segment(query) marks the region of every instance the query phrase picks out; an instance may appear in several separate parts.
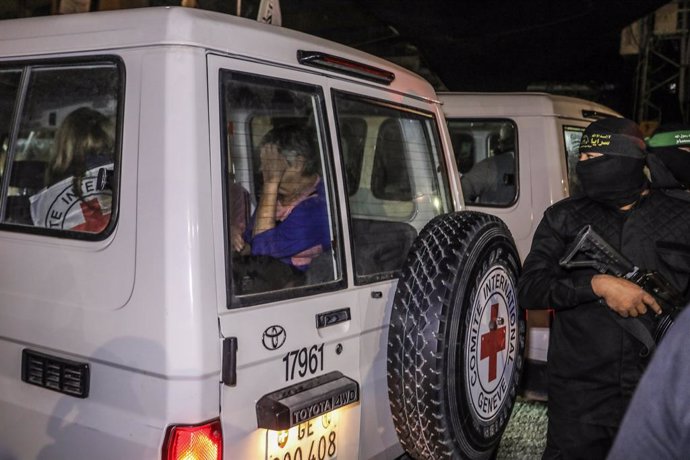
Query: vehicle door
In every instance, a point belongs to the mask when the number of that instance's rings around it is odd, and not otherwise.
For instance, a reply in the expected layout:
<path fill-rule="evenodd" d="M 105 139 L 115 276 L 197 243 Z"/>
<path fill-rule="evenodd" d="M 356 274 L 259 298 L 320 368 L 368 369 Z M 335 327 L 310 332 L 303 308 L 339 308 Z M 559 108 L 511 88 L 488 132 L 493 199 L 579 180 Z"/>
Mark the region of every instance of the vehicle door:
<path fill-rule="evenodd" d="M 528 160 L 530 168 L 535 179 L 531 185 L 532 211 L 535 223 L 529 236 L 530 244 L 536 226 L 541 220 L 544 211 L 552 204 L 568 196 L 578 193 L 580 188 L 575 169 L 579 156 L 579 146 L 584 130 L 592 120 L 549 116 L 547 117 L 532 118 L 542 124 L 539 130 L 544 146 L 534 149 Z M 546 310 L 530 310 L 527 319 L 528 336 L 527 341 L 526 364 L 528 369 L 523 385 L 527 397 L 537 399 L 546 399 L 546 390 L 544 378 L 548 352 L 549 332 L 553 312 Z"/>
<path fill-rule="evenodd" d="M 221 389 L 221 418 L 226 458 L 307 459 L 358 458 L 359 430 L 360 341 L 361 321 L 355 299 L 348 292 L 344 267 L 343 236 L 333 155 L 326 115 L 326 92 L 319 77 L 289 69 L 211 55 L 208 59 L 211 154 L 217 253 L 218 310 L 224 361 Z M 270 192 L 265 183 L 262 156 L 266 134 L 296 129 L 307 142 L 299 149 L 312 149 L 313 155 L 298 154 L 313 159 L 310 176 L 318 179 L 297 203 L 287 200 L 290 191 L 279 189 L 279 200 L 284 200 L 274 231 L 296 214 L 289 232 L 271 234 L 279 248 L 273 252 L 266 238 L 260 243 L 253 234 L 254 213 Z M 317 227 L 323 244 L 302 247 Z M 241 252 L 235 243 L 244 240 L 255 244 L 252 250 L 248 242 Z M 298 247 L 298 253 L 289 255 L 285 245 Z M 304 205 L 313 213 L 303 216 Z M 301 392 L 306 384 L 311 390 Z"/>
<path fill-rule="evenodd" d="M 331 98 L 337 131 L 335 136 L 341 156 L 346 198 L 346 229 L 349 234 L 351 262 L 348 266 L 352 294 L 361 324 L 360 363 L 362 398 L 359 458 L 371 458 L 377 455 L 392 458 L 401 452 L 392 421 L 388 399 L 387 370 L 387 348 L 390 313 L 399 275 L 410 248 L 421 229 L 436 215 L 454 210 L 447 173 L 448 169 L 441 144 L 436 107 L 430 102 L 340 80 L 333 80 Z"/>
<path fill-rule="evenodd" d="M 534 179 L 530 184 L 532 213 L 534 217 L 534 224 L 528 235 L 530 244 L 535 229 L 542 217 L 544 211 L 554 203 L 566 197 L 571 196 L 580 192 L 580 187 L 575 168 L 579 157 L 579 146 L 584 130 L 592 121 L 587 119 L 547 116 L 526 118 L 520 120 L 521 126 L 526 124 L 528 119 L 530 124 L 528 145 L 530 146 L 529 155 L 523 154 L 523 163 L 525 168 L 530 170 L 531 174 Z"/>

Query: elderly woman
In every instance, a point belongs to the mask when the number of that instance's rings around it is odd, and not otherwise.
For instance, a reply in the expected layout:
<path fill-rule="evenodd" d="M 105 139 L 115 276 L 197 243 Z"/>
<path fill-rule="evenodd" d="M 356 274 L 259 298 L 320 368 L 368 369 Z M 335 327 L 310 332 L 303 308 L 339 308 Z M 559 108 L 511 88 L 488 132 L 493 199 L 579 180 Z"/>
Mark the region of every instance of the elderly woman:
<path fill-rule="evenodd" d="M 245 250 L 256 256 L 260 255 L 273 257 L 301 271 L 306 271 L 314 257 L 331 248 L 329 224 L 326 197 L 323 183 L 319 174 L 319 159 L 306 130 L 294 125 L 276 127 L 264 137 L 261 146 L 261 169 L 263 176 L 262 193 L 256 210 L 243 236 L 248 246 Z"/>

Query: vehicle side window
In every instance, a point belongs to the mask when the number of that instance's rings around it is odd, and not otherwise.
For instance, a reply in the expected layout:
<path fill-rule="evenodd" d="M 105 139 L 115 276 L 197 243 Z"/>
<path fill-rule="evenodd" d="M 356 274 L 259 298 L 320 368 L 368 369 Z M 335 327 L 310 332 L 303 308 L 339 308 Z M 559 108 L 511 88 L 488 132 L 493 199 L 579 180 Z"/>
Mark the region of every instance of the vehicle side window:
<path fill-rule="evenodd" d="M 569 188 L 569 193 L 571 196 L 578 193 L 580 190 L 580 184 L 574 167 L 579 159 L 579 149 L 580 141 L 585 128 L 572 126 L 563 126 L 563 133 Z"/>
<path fill-rule="evenodd" d="M 456 119 L 448 121 L 450 136 L 460 175 L 464 198 L 467 205 L 502 207 L 511 206 L 517 198 L 518 188 L 518 180 L 517 167 L 518 163 L 517 130 L 515 123 L 509 120 L 461 120 Z"/>
<path fill-rule="evenodd" d="M 223 136 L 224 152 L 228 254 L 231 307 L 260 302 L 263 294 L 292 290 L 290 296 L 295 297 L 295 289 L 328 284 L 342 279 L 335 221 L 334 191 L 323 120 L 324 104 L 322 91 L 317 87 L 221 70 Z"/>
<path fill-rule="evenodd" d="M 117 132 L 121 86 L 120 71 L 116 63 L 86 63 L 58 65 L 26 66 L 21 69 L 22 86 L 13 92 L 21 96 L 10 101 L 4 97 L 12 92 L 3 87 L 0 115 L 0 136 L 4 136 L 2 153 L 6 157 L 2 187 L 2 223 L 42 232 L 47 230 L 65 236 L 95 238 L 106 233 L 114 214 L 113 199 L 116 195 L 115 173 L 116 155 L 119 143 Z M 16 72 L 9 71 L 4 76 L 16 79 Z"/>
<path fill-rule="evenodd" d="M 335 100 L 340 146 L 349 200 L 350 220 L 356 281 L 359 284 L 393 277 L 398 273 L 417 234 L 431 218 L 450 209 L 448 185 L 442 173 L 440 154 L 441 148 L 434 118 L 430 115 L 347 94 L 335 93 Z"/>

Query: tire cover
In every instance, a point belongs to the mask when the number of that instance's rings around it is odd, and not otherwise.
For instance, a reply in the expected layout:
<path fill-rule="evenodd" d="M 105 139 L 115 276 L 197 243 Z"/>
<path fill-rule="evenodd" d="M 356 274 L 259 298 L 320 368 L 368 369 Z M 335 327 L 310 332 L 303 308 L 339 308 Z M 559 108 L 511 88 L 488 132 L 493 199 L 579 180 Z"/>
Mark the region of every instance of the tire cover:
<path fill-rule="evenodd" d="M 421 232 L 410 251 L 399 281 L 392 308 L 388 340 L 388 391 L 393 419 L 401 445 L 415 459 L 468 458 L 475 459 L 489 458 L 496 449 L 513 407 L 522 370 L 525 341 L 524 312 L 517 306 L 517 281 L 520 270 L 519 256 L 509 230 L 499 218 L 479 212 L 465 211 L 435 217 Z"/>

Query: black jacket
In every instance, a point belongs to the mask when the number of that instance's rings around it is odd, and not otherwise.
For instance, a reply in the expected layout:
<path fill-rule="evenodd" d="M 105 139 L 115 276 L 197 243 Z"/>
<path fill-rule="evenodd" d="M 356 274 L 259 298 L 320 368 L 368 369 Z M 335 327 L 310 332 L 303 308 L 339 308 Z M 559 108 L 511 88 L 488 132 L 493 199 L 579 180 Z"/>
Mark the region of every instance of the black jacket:
<path fill-rule="evenodd" d="M 621 212 L 601 205 L 585 197 L 566 199 L 548 208 L 537 230 L 519 282 L 519 300 L 522 308 L 553 308 L 556 312 L 550 335 L 548 358 L 549 412 L 555 416 L 615 427 L 619 424 L 628 402 L 648 360 L 640 356 L 642 345 L 617 324 L 609 308 L 599 303 L 591 288 L 591 278 L 596 272 L 592 269 L 563 270 L 558 263 L 567 246 L 585 224 L 591 224 L 600 235 L 636 265 L 644 269 L 660 271 L 688 300 L 690 277 L 690 202 L 673 198 L 654 189 L 629 212 Z"/>
<path fill-rule="evenodd" d="M 658 154 L 652 152 L 647 155 L 647 165 L 651 175 L 652 182 L 651 184 L 652 188 L 663 190 L 667 194 L 675 198 L 678 198 L 686 201 L 690 201 L 690 191 L 684 187 L 682 185 L 659 157 Z"/>

